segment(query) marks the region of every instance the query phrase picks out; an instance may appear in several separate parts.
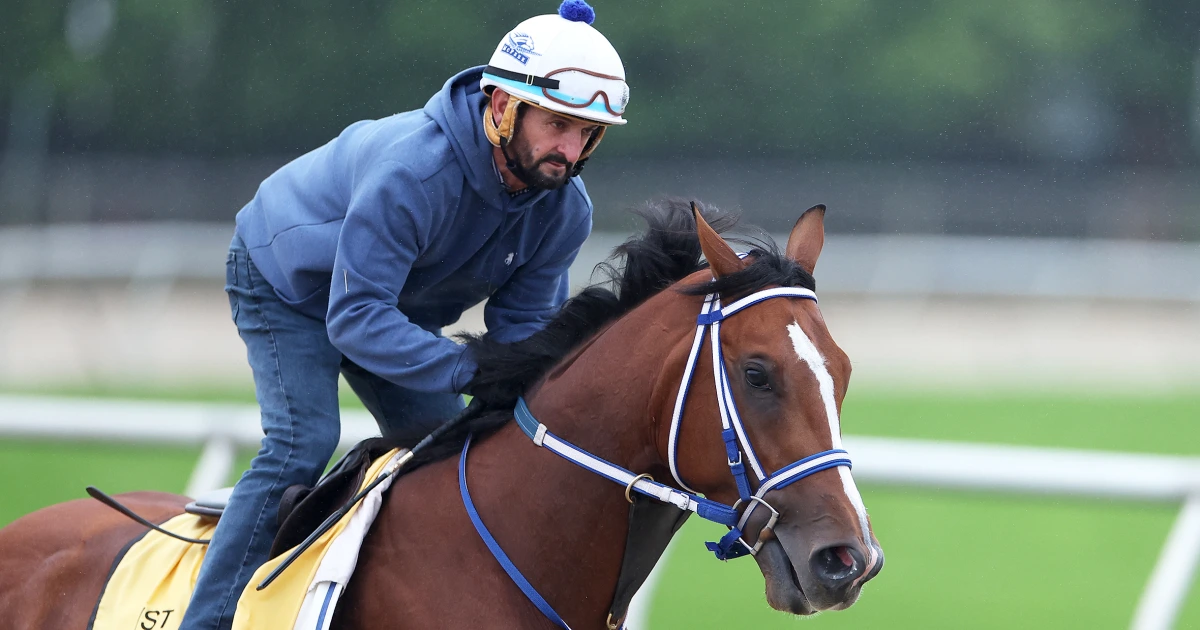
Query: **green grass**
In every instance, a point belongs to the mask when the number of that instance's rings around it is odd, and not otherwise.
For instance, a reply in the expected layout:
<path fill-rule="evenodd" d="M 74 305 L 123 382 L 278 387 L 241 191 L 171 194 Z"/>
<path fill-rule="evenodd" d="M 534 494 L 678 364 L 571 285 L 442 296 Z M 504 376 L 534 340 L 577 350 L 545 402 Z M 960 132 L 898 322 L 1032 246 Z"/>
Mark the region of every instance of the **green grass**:
<path fill-rule="evenodd" d="M 712 526 L 693 519 L 676 542 L 651 614 L 654 628 L 1127 628 L 1135 605 L 1179 507 L 1170 504 L 950 492 L 875 486 L 862 489 L 888 564 L 852 609 L 801 620 L 770 610 L 764 601 L 762 576 L 751 558 L 721 564 L 703 549 L 702 541 L 720 535 Z M 845 430 L 854 434 L 1200 455 L 1200 396 L 1132 397 L 1004 393 L 936 394 L 852 391 L 843 410 Z M 83 496 L 83 486 L 92 484 L 114 492 L 136 489 L 183 490 L 197 450 L 0 440 L 0 525 L 44 505 Z M 252 402 L 251 392 L 214 390 L 199 392 L 139 392 L 128 390 L 76 390 L 74 394 Z M 1177 627 L 1200 627 L 1200 590 L 1195 587 Z"/>
<path fill-rule="evenodd" d="M 958 394 L 913 394 L 886 392 L 852 392 L 846 398 L 843 413 L 843 430 L 849 434 L 980 442 L 1187 455 L 1200 455 L 1200 394 L 1179 394 L 1139 397 L 1093 394 L 1070 394 L 1066 395 L 962 393 Z"/>
<path fill-rule="evenodd" d="M 1177 510 L 1169 505 L 1052 499 L 865 487 L 862 492 L 887 559 L 884 571 L 866 587 L 860 601 L 848 611 L 823 614 L 803 620 L 770 609 L 765 603 L 762 575 L 751 558 L 720 564 L 703 548 L 702 540 L 715 540 L 722 532 L 706 523 L 690 521 L 675 544 L 650 616 L 653 628 L 910 628 L 915 629 L 1128 628 L 1136 604 Z M 1177 628 L 1200 627 L 1200 588 L 1194 588 Z"/>
<path fill-rule="evenodd" d="M 65 443 L 0 439 L 0 525 L 6 524 L 20 516 L 51 504 L 86 497 L 85 486 L 93 485 L 111 494 L 136 490 L 159 490 L 180 492 L 184 489 L 200 449 L 168 447 L 148 447 L 87 443 Z"/>

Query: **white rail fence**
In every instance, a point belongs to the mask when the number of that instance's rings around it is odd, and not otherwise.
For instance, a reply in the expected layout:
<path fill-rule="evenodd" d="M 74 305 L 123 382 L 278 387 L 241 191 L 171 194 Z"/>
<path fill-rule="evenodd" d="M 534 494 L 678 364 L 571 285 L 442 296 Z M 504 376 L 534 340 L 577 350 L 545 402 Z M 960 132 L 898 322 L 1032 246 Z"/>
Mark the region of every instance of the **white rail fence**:
<path fill-rule="evenodd" d="M 855 461 L 854 474 L 859 481 L 947 489 L 982 490 L 1108 498 L 1181 502 L 1183 507 L 1170 532 L 1131 621 L 1133 630 L 1165 630 L 1172 627 L 1189 591 L 1200 559 L 1200 458 L 1111 453 L 851 436 L 844 440 Z M 257 447 L 261 438 L 257 407 L 246 405 L 143 402 L 10 396 L 0 396 L 0 437 L 109 441 L 148 444 L 202 445 L 203 449 L 185 491 L 191 495 L 226 485 L 238 447 Z M 343 413 L 342 448 L 377 433 L 375 423 L 366 412 Z M 646 608 L 644 602 L 631 611 L 630 627 L 645 628 Z M 644 590 L 654 589 L 653 578 Z"/>

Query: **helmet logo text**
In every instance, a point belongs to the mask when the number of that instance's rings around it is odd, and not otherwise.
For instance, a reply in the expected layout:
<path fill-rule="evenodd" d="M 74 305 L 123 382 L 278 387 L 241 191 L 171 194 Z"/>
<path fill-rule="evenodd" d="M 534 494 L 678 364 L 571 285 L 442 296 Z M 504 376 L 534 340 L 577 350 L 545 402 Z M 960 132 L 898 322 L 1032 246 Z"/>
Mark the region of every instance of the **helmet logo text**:
<path fill-rule="evenodd" d="M 501 49 L 505 53 L 517 60 L 523 65 L 527 64 L 531 56 L 540 56 L 540 54 L 534 51 L 534 42 L 532 37 L 524 33 L 511 33 L 503 44 Z"/>

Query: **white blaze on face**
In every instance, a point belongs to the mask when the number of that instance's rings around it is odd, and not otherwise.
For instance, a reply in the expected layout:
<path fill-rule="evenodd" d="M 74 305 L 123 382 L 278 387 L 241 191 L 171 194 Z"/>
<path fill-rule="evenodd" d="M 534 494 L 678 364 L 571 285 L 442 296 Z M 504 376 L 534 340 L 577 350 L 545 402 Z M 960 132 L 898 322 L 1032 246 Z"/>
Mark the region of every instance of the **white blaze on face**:
<path fill-rule="evenodd" d="M 842 444 L 839 417 L 836 405 L 833 380 L 827 368 L 825 359 L 796 321 L 787 327 L 788 333 L 798 357 L 809 366 L 817 380 L 820 394 L 825 410 L 831 434 L 832 449 L 842 449 Z M 858 516 L 863 538 L 869 549 L 870 557 L 866 559 L 869 566 L 874 564 L 875 554 L 871 539 L 865 506 L 853 480 L 849 468 L 845 466 L 839 466 L 837 470 L 841 478 L 844 489 Z"/>

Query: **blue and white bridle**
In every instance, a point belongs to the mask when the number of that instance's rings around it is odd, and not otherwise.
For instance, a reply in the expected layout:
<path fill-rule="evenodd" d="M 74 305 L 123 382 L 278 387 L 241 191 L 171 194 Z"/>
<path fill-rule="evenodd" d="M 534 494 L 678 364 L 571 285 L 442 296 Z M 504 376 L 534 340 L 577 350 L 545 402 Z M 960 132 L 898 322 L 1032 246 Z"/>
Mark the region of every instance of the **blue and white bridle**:
<path fill-rule="evenodd" d="M 519 400 L 515 412 L 516 421 L 536 445 L 544 447 L 572 462 L 642 494 L 693 512 L 702 518 L 728 526 L 732 530 L 718 542 L 706 544 L 718 559 L 726 560 L 756 553 L 761 547 L 761 533 L 773 529 L 780 514 L 765 501 L 765 495 L 820 471 L 840 466 L 852 466 L 848 454 L 844 449 L 826 450 L 804 458 L 767 475 L 751 444 L 734 400 L 720 342 L 720 327 L 723 320 L 751 306 L 770 299 L 784 297 L 818 300 L 814 292 L 803 288 L 774 288 L 756 292 L 723 308 L 716 294 L 706 296 L 697 324 L 697 329 L 675 404 L 670 431 L 668 450 L 669 467 L 675 480 L 684 491 L 670 487 L 606 461 L 550 433 L 545 426 L 536 420 L 523 399 Z M 710 332 L 714 377 L 728 464 L 739 492 L 739 500 L 732 506 L 703 498 L 683 480 L 678 470 L 677 453 L 681 420 L 705 336 Z M 753 512 L 760 505 L 770 510 L 772 515 L 760 533 L 760 541 L 752 545 L 742 539 L 743 530 Z M 746 470 L 746 461 L 760 486 L 752 494 Z M 739 519 L 737 511 L 742 503 L 747 504 Z"/>
<path fill-rule="evenodd" d="M 722 438 L 726 447 L 727 461 L 738 488 L 739 499 L 730 509 L 735 510 L 744 502 L 746 507 L 736 525 L 717 543 L 706 543 L 718 559 L 726 560 L 757 553 L 762 544 L 762 534 L 774 528 L 780 514 L 763 498 L 768 492 L 785 487 L 817 472 L 840 466 L 852 467 L 848 454 L 844 449 L 831 449 L 808 456 L 767 475 L 752 446 L 733 397 L 720 340 L 720 327 L 723 320 L 751 306 L 778 297 L 802 298 L 818 301 L 814 291 L 802 288 L 774 288 L 756 292 L 723 308 L 717 294 L 708 294 L 697 321 L 697 330 L 675 404 L 669 436 L 668 453 L 669 466 L 673 477 L 680 487 L 695 493 L 680 476 L 677 460 L 678 438 L 683 412 L 706 333 L 712 332 L 710 337 L 717 397 L 722 426 Z M 760 531 L 757 542 L 752 546 L 742 538 L 744 529 L 755 509 L 761 505 L 772 512 L 768 522 Z M 746 471 L 747 460 L 759 484 L 758 490 L 752 494 Z"/>
<path fill-rule="evenodd" d="M 817 472 L 839 466 L 852 467 L 848 454 L 844 449 L 833 449 L 815 453 L 767 475 L 753 449 L 735 403 L 720 344 L 720 325 L 723 320 L 748 307 L 773 298 L 784 297 L 817 300 L 815 292 L 802 288 L 775 288 L 757 292 L 722 308 L 719 297 L 714 294 L 706 296 L 697 324 L 697 329 L 675 404 L 670 431 L 668 456 L 671 473 L 681 490 L 657 482 L 645 474 L 639 475 L 588 452 L 556 436 L 534 417 L 523 398 L 519 399 L 514 411 L 515 420 L 522 430 L 534 443 L 584 468 L 626 487 L 626 498 L 633 491 L 695 513 L 700 517 L 729 527 L 730 531 L 717 542 L 705 544 L 721 561 L 758 553 L 761 548 L 763 535 L 775 526 L 780 515 L 764 498 L 770 491 L 782 488 Z M 728 505 L 705 498 L 686 484 L 678 471 L 677 454 L 680 423 L 705 336 L 710 330 L 714 375 L 728 465 L 738 487 L 739 501 Z M 475 508 L 466 485 L 466 458 L 471 442 L 469 437 L 463 448 L 459 469 L 460 493 L 475 528 L 504 569 L 530 600 L 559 627 L 568 628 L 566 624 L 520 573 L 484 525 Z M 752 545 L 743 539 L 743 530 L 755 509 L 761 505 L 770 510 L 771 515 L 766 525 L 759 531 L 758 542 Z M 760 485 L 752 494 L 746 471 L 746 460 Z M 744 503 L 746 507 L 739 518 L 738 507 Z"/>

